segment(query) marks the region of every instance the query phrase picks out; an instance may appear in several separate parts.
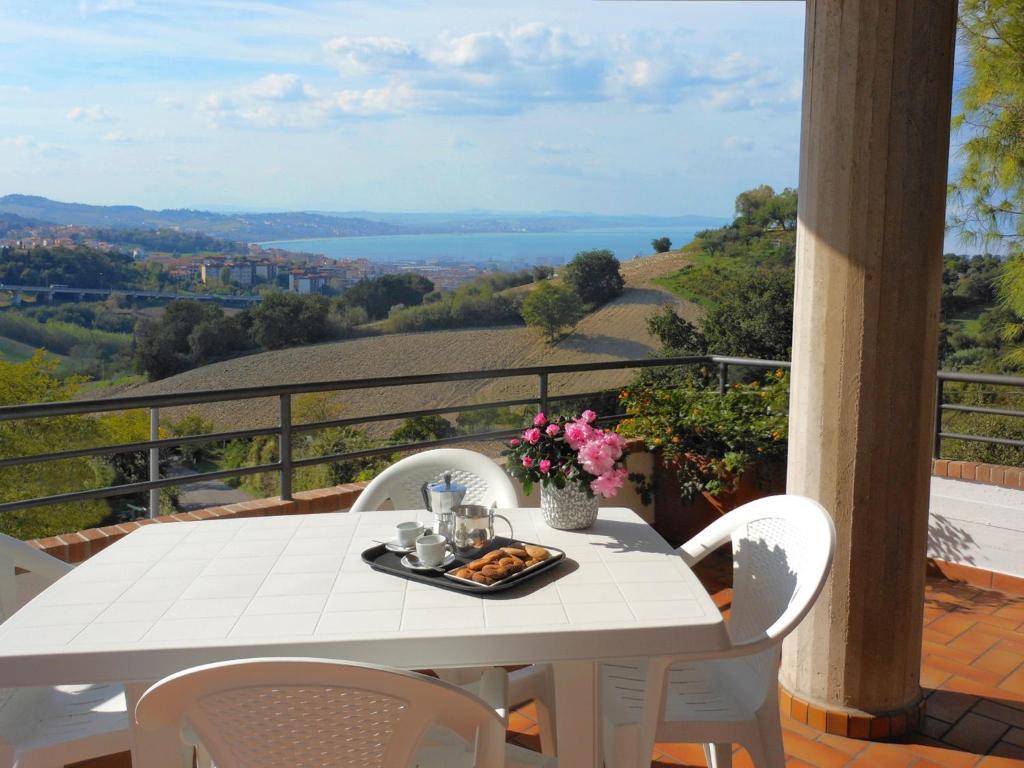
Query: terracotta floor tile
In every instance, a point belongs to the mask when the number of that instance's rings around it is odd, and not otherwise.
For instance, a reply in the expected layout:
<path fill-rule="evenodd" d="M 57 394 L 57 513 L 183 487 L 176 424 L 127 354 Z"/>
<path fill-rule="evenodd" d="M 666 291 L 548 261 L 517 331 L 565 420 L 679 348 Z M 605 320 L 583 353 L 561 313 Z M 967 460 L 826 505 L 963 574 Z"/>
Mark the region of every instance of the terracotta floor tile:
<path fill-rule="evenodd" d="M 921 681 L 920 683 L 923 688 L 931 688 L 935 689 L 939 688 L 952 676 L 948 671 L 936 668 L 929 665 L 925 662 L 922 666 L 921 673 Z"/>
<path fill-rule="evenodd" d="M 848 755 L 827 745 L 803 737 L 789 731 L 784 730 L 784 742 L 786 754 L 808 762 L 820 768 L 839 768 L 849 762 Z"/>
<path fill-rule="evenodd" d="M 821 735 L 817 740 L 824 744 L 848 755 L 853 756 L 864 751 L 870 742 L 864 740 L 847 738 L 825 733 Z"/>
<path fill-rule="evenodd" d="M 996 756 L 1017 759 L 1024 766 L 1024 747 L 1017 746 L 1005 741 L 1001 741 L 992 749 L 990 754 Z"/>
<path fill-rule="evenodd" d="M 947 691 L 970 695 L 980 698 L 984 697 L 996 700 L 1011 700 L 1019 696 L 998 687 L 987 685 L 953 675 L 942 684 L 941 689 Z"/>
<path fill-rule="evenodd" d="M 1024 663 L 1024 658 L 996 646 L 982 655 L 973 662 L 973 666 L 999 674 L 1005 677 L 1009 675 Z"/>
<path fill-rule="evenodd" d="M 996 756 L 992 755 L 985 758 L 977 764 L 979 768 L 1021 768 L 1022 762 L 1019 758 Z"/>
<path fill-rule="evenodd" d="M 940 656 L 930 655 L 924 660 L 924 664 L 935 669 L 948 671 L 952 675 L 970 680 L 988 686 L 996 686 L 1004 679 L 1003 675 Z"/>
<path fill-rule="evenodd" d="M 951 724 L 957 721 L 979 701 L 976 697 L 953 692 L 940 690 L 932 693 L 926 698 L 926 715 Z"/>
<path fill-rule="evenodd" d="M 655 749 L 673 758 L 686 765 L 697 765 L 702 766 L 706 765 L 702 746 L 698 744 L 689 744 L 659 743 L 655 745 Z"/>
<path fill-rule="evenodd" d="M 949 643 L 947 647 L 957 650 L 970 657 L 968 661 L 979 656 L 996 644 L 1000 639 L 979 631 L 967 631 Z"/>
<path fill-rule="evenodd" d="M 932 717 L 926 716 L 919 729 L 919 732 L 934 739 L 940 739 L 952 728 L 952 724 Z"/>
<path fill-rule="evenodd" d="M 867 749 L 856 758 L 850 765 L 859 768 L 905 768 L 917 762 L 920 758 L 915 753 L 899 745 L 893 745 L 876 743 L 869 745 Z"/>
<path fill-rule="evenodd" d="M 994 746 L 1009 729 L 1009 724 L 978 715 L 972 711 L 959 720 L 942 739 L 943 743 L 977 754 L 985 754 Z"/>
<path fill-rule="evenodd" d="M 1024 747 L 1024 729 L 1018 728 L 1012 728 L 1003 738 L 1003 740 L 1015 745 Z"/>
<path fill-rule="evenodd" d="M 929 627 L 930 630 L 955 637 L 958 636 L 968 629 L 975 625 L 977 618 L 969 614 L 955 613 L 951 613 L 946 616 L 939 619 L 932 623 Z"/>
<path fill-rule="evenodd" d="M 936 742 L 933 744 L 923 743 L 929 741 L 926 737 L 920 736 L 915 738 L 917 743 L 906 744 L 905 748 L 929 761 L 950 768 L 970 768 L 978 763 L 979 755 L 962 751 L 956 748 Z"/>
<path fill-rule="evenodd" d="M 1018 697 L 1024 697 L 1024 667 L 1021 667 L 1002 681 L 998 686 L 999 688 L 1009 692 L 1010 694 L 1014 694 Z"/>
<path fill-rule="evenodd" d="M 977 704 L 973 710 L 975 713 L 1007 724 L 1018 729 L 1024 729 L 1024 710 L 1019 709 L 1000 702 L 984 699 Z M 1024 705 L 1024 701 L 1020 704 Z"/>

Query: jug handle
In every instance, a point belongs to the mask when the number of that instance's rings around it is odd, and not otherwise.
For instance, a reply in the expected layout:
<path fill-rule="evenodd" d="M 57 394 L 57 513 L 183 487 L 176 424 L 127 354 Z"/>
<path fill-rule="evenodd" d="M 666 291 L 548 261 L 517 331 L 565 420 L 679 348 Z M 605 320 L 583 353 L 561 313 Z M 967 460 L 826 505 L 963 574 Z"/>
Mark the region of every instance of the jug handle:
<path fill-rule="evenodd" d="M 508 525 L 510 533 L 509 534 L 509 539 L 515 539 L 514 530 L 511 522 L 508 518 L 503 515 L 494 513 L 493 516 L 494 518 L 498 518 L 504 521 Z"/>
<path fill-rule="evenodd" d="M 429 486 L 429 481 L 423 483 L 421 487 L 421 494 L 424 502 L 425 510 L 432 511 L 428 490 Z"/>

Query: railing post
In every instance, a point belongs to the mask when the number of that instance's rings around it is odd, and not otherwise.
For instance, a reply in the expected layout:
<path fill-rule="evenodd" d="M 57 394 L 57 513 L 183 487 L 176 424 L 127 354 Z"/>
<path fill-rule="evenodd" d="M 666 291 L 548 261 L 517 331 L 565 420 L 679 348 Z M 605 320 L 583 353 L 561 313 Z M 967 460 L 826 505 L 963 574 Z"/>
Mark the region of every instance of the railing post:
<path fill-rule="evenodd" d="M 279 451 L 281 467 L 280 472 L 280 496 L 282 500 L 290 500 L 292 496 L 291 482 L 292 478 L 291 395 L 283 393 L 280 397 L 280 418 Z"/>
<path fill-rule="evenodd" d="M 933 459 L 941 459 L 941 442 L 944 389 L 944 381 L 941 376 L 937 376 L 936 381 L 935 423 L 934 428 L 934 438 Z"/>
<path fill-rule="evenodd" d="M 160 479 L 159 448 L 149 448 L 149 481 L 155 481 Z M 155 441 L 159 439 L 159 409 L 152 406 L 149 410 L 149 441 Z M 160 488 L 154 488 L 149 491 L 149 506 L 148 513 L 150 518 L 154 518 L 160 515 Z"/>
<path fill-rule="evenodd" d="M 721 396 L 725 394 L 728 384 L 728 365 L 721 361 L 718 365 L 718 392 Z"/>
<path fill-rule="evenodd" d="M 538 374 L 539 380 L 539 410 L 547 415 L 548 407 L 548 374 L 545 372 Z"/>

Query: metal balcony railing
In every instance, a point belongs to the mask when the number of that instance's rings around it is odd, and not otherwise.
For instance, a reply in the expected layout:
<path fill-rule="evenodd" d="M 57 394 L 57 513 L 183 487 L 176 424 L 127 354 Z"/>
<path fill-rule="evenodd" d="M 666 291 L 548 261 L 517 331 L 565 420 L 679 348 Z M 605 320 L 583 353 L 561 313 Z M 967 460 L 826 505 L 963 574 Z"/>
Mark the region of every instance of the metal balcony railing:
<path fill-rule="evenodd" d="M 586 392 L 552 395 L 549 391 L 550 376 L 561 374 L 583 374 L 587 372 L 677 366 L 705 366 L 717 371 L 719 393 L 725 393 L 731 368 L 789 369 L 790 362 L 709 355 L 622 360 L 602 362 L 340 380 L 165 394 L 19 405 L 0 407 L 0 421 L 92 414 L 146 408 L 150 416 L 150 440 L 22 456 L 0 458 L 0 468 L 22 466 L 73 458 L 149 451 L 150 479 L 146 481 L 0 503 L 0 513 L 35 507 L 148 492 L 150 516 L 157 515 L 161 488 L 263 473 L 278 473 L 281 498 L 291 498 L 292 472 L 298 468 L 463 442 L 502 439 L 519 434 L 520 428 L 473 433 L 415 443 L 391 444 L 367 449 L 306 458 L 293 458 L 293 436 L 297 433 L 425 416 L 534 405 L 547 412 L 551 403 L 605 396 L 608 391 Z M 292 398 L 298 394 L 407 386 L 462 381 L 503 379 L 532 376 L 536 381 L 536 397 L 477 403 L 458 403 L 436 408 L 394 412 L 298 424 L 292 422 Z M 279 423 L 273 426 L 160 439 L 158 429 L 160 408 L 274 397 L 279 401 Z M 262 436 L 277 436 L 279 461 L 178 477 L 160 477 L 159 451 L 184 445 L 218 443 Z M 941 417 L 944 410 L 1024 418 L 1024 411 L 943 403 L 945 382 L 975 383 L 1024 389 L 1024 377 L 939 372 L 937 380 L 936 457 L 943 439 L 980 442 L 1024 448 L 1024 440 L 942 432 Z M 602 420 L 615 421 L 625 414 L 611 414 Z"/>

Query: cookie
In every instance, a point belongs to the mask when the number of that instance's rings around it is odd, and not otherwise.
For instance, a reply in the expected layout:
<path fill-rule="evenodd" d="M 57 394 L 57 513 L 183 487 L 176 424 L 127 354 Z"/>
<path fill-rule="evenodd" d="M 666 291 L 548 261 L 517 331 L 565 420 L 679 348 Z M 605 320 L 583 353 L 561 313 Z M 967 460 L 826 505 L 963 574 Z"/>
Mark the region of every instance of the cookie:
<path fill-rule="evenodd" d="M 480 571 L 487 563 L 481 559 L 482 560 L 475 560 L 469 563 L 465 567 L 472 571 Z"/>
<path fill-rule="evenodd" d="M 508 569 L 502 565 L 492 563 L 484 566 L 480 572 L 483 574 L 496 579 L 500 579 L 506 577 L 509 573 Z"/>
<path fill-rule="evenodd" d="M 509 556 L 504 557 L 497 561 L 498 564 L 506 566 L 513 565 L 523 565 L 524 560 L 517 557 Z"/>
<path fill-rule="evenodd" d="M 472 574 L 472 581 L 480 583 L 486 585 L 490 585 L 494 583 L 494 579 L 481 573 L 477 572 Z"/>
<path fill-rule="evenodd" d="M 524 562 L 524 568 L 528 568 L 542 561 L 531 558 Z"/>
<path fill-rule="evenodd" d="M 506 555 L 500 550 L 494 550 L 481 557 L 479 560 L 486 564 L 500 559 Z"/>
<path fill-rule="evenodd" d="M 456 569 L 453 573 L 454 576 L 465 579 L 472 579 L 474 572 L 467 567 Z"/>
<path fill-rule="evenodd" d="M 524 560 L 528 558 L 528 552 L 522 548 L 514 547 L 506 547 L 499 550 L 506 555 L 518 558 Z"/>
<path fill-rule="evenodd" d="M 525 545 L 525 549 L 530 558 L 539 561 L 547 560 L 550 556 L 550 553 L 547 549 L 533 545 Z"/>

